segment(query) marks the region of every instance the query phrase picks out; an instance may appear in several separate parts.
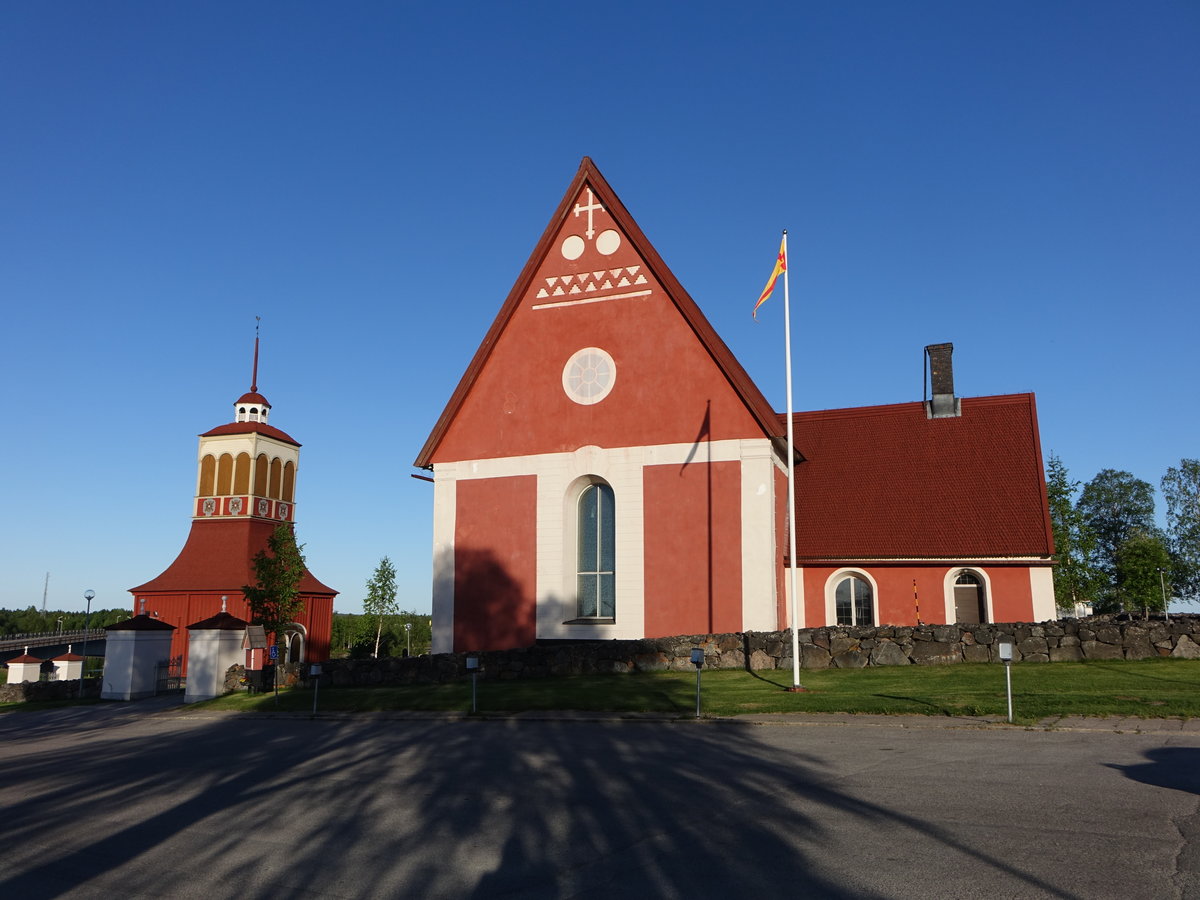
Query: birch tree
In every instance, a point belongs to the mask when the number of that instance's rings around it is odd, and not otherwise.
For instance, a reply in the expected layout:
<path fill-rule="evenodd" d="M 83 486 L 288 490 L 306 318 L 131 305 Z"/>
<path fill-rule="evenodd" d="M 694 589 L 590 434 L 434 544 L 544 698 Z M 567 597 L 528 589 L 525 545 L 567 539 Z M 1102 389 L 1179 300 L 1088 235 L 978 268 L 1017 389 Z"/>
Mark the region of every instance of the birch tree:
<path fill-rule="evenodd" d="M 374 619 L 376 633 L 373 657 L 378 658 L 385 617 L 397 614 L 398 609 L 396 598 L 396 574 L 393 564 L 386 555 L 380 561 L 372 577 L 367 583 L 367 595 L 363 602 L 364 613 Z"/>

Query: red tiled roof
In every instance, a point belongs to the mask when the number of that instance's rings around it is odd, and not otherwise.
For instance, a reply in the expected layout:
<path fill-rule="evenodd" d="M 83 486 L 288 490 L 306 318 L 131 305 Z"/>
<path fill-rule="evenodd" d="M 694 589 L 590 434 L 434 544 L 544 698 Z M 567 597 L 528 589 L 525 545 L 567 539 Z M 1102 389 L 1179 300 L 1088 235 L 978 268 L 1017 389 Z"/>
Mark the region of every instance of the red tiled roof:
<path fill-rule="evenodd" d="M 795 414 L 795 445 L 807 460 L 796 465 L 797 559 L 832 559 L 1049 557 L 1053 554 L 1034 395 L 1018 394 L 961 399 L 961 417 L 929 419 L 921 402 Z"/>
<path fill-rule="evenodd" d="M 253 519 L 200 520 L 193 521 L 187 541 L 176 560 L 160 575 L 147 583 L 130 589 L 135 594 L 157 592 L 218 591 L 239 595 L 242 587 L 255 581 L 252 559 L 259 551 L 266 549 L 268 539 L 277 526 L 275 522 Z M 335 595 L 336 591 L 322 583 L 307 571 L 297 587 L 302 594 Z"/>
<path fill-rule="evenodd" d="M 238 404 L 247 403 L 256 404 L 270 408 L 270 404 L 264 396 L 256 391 L 252 391 L 242 395 L 237 402 Z"/>
<path fill-rule="evenodd" d="M 26 653 L 18 657 L 13 658 L 7 661 L 7 665 L 18 664 L 35 663 L 39 664 L 46 661 L 42 659 Z"/>
<path fill-rule="evenodd" d="M 209 630 L 240 631 L 245 629 L 249 623 L 227 612 L 220 612 L 215 615 L 188 626 L 188 630 Z"/>
<path fill-rule="evenodd" d="M 300 443 L 278 428 L 259 422 L 236 422 L 219 426 L 200 435 L 201 437 L 236 434 L 259 433 L 293 445 L 300 448 Z"/>

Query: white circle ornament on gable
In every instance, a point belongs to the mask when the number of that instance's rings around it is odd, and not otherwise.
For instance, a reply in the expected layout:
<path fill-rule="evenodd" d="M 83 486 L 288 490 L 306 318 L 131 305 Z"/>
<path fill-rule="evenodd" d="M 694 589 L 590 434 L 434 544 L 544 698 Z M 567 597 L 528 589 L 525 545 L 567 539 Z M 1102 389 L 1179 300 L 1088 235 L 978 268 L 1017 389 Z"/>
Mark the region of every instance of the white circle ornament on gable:
<path fill-rule="evenodd" d="M 562 256 L 568 260 L 576 260 L 581 256 L 585 249 L 586 245 L 583 239 L 577 235 L 570 235 L 562 242 L 560 250 Z"/>
<path fill-rule="evenodd" d="M 615 384 L 616 372 L 615 362 L 607 352 L 599 348 L 589 347 L 580 350 L 573 354 L 564 367 L 562 378 L 563 389 L 571 400 L 582 405 L 593 405 L 607 397 Z"/>
<path fill-rule="evenodd" d="M 602 255 L 611 255 L 620 247 L 621 241 L 621 237 L 617 231 L 611 229 L 603 231 L 599 234 L 596 240 L 596 248 Z"/>

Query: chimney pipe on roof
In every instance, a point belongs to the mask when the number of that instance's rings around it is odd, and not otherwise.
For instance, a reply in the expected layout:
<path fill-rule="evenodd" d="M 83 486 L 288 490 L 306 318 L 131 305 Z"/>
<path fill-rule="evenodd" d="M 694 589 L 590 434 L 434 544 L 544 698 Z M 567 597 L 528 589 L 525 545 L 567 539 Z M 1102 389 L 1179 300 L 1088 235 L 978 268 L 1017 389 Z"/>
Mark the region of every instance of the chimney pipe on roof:
<path fill-rule="evenodd" d="M 947 343 L 926 345 L 925 350 L 929 363 L 930 384 L 932 389 L 932 398 L 927 404 L 927 415 L 932 418 L 955 417 L 961 415 L 961 404 L 955 396 L 952 363 L 953 343 Z"/>

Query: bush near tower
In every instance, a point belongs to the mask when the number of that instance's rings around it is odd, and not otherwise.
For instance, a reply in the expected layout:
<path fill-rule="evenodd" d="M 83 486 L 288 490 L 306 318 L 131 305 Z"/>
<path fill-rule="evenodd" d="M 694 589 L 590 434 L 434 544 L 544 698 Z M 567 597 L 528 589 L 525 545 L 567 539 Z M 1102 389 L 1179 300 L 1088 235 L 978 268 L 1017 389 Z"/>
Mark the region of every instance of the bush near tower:
<path fill-rule="evenodd" d="M 268 539 L 267 549 L 259 551 L 252 560 L 257 582 L 254 586 L 246 585 L 242 589 L 251 613 L 252 623 L 262 625 L 267 633 L 280 635 L 286 625 L 294 621 L 305 605 L 299 595 L 298 584 L 307 571 L 302 545 L 297 545 L 291 524 L 280 524 Z"/>

